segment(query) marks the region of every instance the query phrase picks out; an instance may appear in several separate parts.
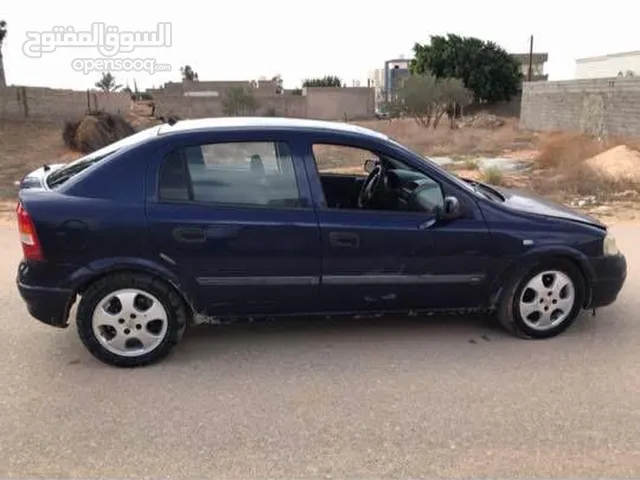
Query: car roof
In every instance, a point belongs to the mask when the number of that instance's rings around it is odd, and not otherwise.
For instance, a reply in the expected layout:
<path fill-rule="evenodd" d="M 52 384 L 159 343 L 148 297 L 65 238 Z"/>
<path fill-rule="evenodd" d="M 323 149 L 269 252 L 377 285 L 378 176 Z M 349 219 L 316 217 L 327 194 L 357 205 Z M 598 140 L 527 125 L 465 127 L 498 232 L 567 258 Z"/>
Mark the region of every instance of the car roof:
<path fill-rule="evenodd" d="M 388 140 L 388 136 L 377 131 L 349 123 L 306 119 L 270 117 L 218 117 L 214 118 L 208 118 L 180 120 L 173 124 L 162 124 L 158 131 L 158 135 L 181 132 L 198 131 L 211 131 L 219 129 L 252 129 L 271 128 L 296 129 L 308 131 L 317 130 L 329 131 L 339 133 L 351 133 Z"/>

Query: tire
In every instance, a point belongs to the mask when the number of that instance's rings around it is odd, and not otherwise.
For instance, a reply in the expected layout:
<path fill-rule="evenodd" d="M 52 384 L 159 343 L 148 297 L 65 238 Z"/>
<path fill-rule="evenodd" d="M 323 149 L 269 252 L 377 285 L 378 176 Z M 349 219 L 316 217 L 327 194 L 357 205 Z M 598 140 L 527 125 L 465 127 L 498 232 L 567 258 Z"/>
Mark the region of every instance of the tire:
<path fill-rule="evenodd" d="M 188 324 L 188 316 L 187 309 L 182 299 L 172 286 L 161 280 L 144 274 L 125 273 L 111 275 L 97 281 L 85 291 L 78 307 L 76 322 L 79 336 L 84 345 L 94 357 L 107 364 L 118 367 L 137 367 L 155 363 L 166 357 L 182 337 Z"/>
<path fill-rule="evenodd" d="M 557 259 L 539 262 L 524 269 L 510 282 L 497 312 L 497 320 L 506 330 L 516 336 L 527 339 L 543 339 L 557 336 L 571 326 L 582 309 L 585 296 L 584 279 L 579 269 L 570 261 Z M 567 285 L 559 290 L 558 285 Z M 554 280 L 560 283 L 550 283 Z"/>

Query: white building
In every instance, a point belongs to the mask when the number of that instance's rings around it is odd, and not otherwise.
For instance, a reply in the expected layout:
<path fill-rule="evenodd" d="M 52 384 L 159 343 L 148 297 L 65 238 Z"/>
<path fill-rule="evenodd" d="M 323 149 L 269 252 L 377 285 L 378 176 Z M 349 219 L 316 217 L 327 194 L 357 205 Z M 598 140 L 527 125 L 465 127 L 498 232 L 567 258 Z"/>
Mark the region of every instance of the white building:
<path fill-rule="evenodd" d="M 640 78 L 640 51 L 617 53 L 595 57 L 581 58 L 576 60 L 576 78 L 580 79 L 593 78 L 606 78 L 622 76 L 627 77 L 635 76 Z"/>

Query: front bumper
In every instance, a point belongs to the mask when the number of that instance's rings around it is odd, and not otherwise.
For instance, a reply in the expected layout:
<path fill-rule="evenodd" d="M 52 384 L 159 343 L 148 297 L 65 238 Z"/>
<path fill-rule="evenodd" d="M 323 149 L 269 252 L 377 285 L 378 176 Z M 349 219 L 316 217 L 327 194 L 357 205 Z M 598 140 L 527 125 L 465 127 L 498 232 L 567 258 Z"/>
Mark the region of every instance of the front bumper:
<path fill-rule="evenodd" d="M 606 306 L 615 302 L 625 282 L 627 275 L 627 266 L 626 259 L 622 253 L 614 256 L 600 257 L 591 261 L 591 266 L 593 267 L 594 277 L 591 284 L 590 294 L 590 299 L 585 308 L 591 309 Z"/>

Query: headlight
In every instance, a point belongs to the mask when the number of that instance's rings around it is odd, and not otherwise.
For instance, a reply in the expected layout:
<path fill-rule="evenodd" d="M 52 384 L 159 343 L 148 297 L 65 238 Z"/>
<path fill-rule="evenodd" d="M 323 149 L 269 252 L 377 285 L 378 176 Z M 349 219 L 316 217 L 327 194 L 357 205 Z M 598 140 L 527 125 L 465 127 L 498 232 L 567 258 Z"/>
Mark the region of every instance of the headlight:
<path fill-rule="evenodd" d="M 617 255 L 619 252 L 615 239 L 609 232 L 605 237 L 603 241 L 603 252 L 605 256 L 610 256 Z"/>

